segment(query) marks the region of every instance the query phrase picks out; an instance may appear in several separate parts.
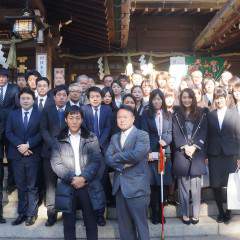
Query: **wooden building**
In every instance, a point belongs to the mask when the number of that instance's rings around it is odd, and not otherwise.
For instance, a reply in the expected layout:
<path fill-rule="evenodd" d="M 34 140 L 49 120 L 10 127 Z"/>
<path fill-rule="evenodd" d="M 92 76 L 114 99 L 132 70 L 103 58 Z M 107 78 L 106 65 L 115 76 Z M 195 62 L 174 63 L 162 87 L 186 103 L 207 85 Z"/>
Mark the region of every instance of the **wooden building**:
<path fill-rule="evenodd" d="M 240 61 L 240 0 L 234 0 L 125 0 L 27 0 L 0 0 L 0 44 L 3 43 L 3 50 L 7 56 L 11 47 L 13 32 L 13 23 L 5 16 L 21 16 L 23 10 L 26 6 L 32 10 L 39 26 L 38 39 L 30 39 L 16 43 L 17 70 L 21 72 L 31 69 L 36 68 L 38 56 L 44 55 L 46 62 L 46 71 L 48 78 L 53 79 L 55 68 L 64 68 L 66 78 L 69 82 L 78 74 L 87 74 L 98 79 L 98 58 L 106 55 L 111 74 L 116 75 L 125 71 L 128 53 L 132 54 L 132 60 L 137 64 L 140 53 L 151 54 L 160 54 L 164 55 L 156 63 L 156 69 L 161 70 L 167 70 L 169 66 L 169 56 L 185 55 L 196 56 L 222 56 L 230 62 L 231 66 L 230 70 L 239 75 Z M 16 74 L 16 69 L 12 71 Z"/>

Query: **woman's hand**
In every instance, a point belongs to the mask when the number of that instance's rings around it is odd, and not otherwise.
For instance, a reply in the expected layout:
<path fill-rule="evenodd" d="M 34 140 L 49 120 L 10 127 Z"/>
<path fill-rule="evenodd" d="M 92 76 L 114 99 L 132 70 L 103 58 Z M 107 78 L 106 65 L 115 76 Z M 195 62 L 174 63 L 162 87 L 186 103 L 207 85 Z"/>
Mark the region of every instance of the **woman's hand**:
<path fill-rule="evenodd" d="M 167 145 L 165 141 L 161 139 L 159 142 L 159 144 L 163 147 L 165 147 Z"/>
<path fill-rule="evenodd" d="M 153 160 L 152 153 L 149 153 L 148 158 L 148 162 L 152 162 Z"/>

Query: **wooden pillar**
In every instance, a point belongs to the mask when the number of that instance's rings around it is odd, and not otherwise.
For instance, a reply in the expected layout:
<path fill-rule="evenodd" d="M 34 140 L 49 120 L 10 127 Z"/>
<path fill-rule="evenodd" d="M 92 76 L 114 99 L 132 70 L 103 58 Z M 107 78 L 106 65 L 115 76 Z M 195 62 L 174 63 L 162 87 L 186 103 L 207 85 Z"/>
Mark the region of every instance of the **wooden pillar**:
<path fill-rule="evenodd" d="M 46 76 L 49 80 L 50 82 L 50 89 L 53 85 L 53 76 L 52 78 L 53 72 L 53 68 L 52 70 L 53 64 L 53 44 L 51 40 L 52 39 L 47 38 L 44 44 L 38 45 L 37 43 L 36 48 L 36 68 L 39 72 L 39 62 L 37 57 L 40 53 L 40 55 L 44 55 L 47 57 L 43 58 L 46 60 Z"/>

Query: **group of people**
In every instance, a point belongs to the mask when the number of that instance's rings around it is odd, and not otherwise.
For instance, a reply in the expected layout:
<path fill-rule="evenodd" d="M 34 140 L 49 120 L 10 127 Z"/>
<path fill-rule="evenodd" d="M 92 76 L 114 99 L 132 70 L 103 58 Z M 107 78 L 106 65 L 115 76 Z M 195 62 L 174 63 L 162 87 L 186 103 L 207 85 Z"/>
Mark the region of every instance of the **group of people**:
<path fill-rule="evenodd" d="M 101 87 L 96 86 L 94 80 L 86 75 L 80 75 L 67 86 L 62 75 L 56 78 L 52 90 L 48 79 L 42 76 L 36 71 L 28 71 L 26 75 L 19 75 L 16 84 L 10 83 L 8 78 L 9 74 L 6 69 L 0 69 L 0 184 L 0 223 L 5 223 L 2 202 L 3 197 L 4 155 L 8 163 L 8 173 L 7 190 L 9 194 L 16 188 L 18 192 L 18 216 L 11 225 L 18 225 L 24 222 L 26 226 L 33 225 L 37 218 L 39 205 L 44 201 L 48 216 L 45 226 L 52 226 L 56 223 L 58 211 L 63 211 L 64 239 L 76 239 L 75 226 L 77 209 L 82 208 L 87 239 L 97 239 L 97 227 L 106 225 L 105 208 L 116 206 L 120 236 L 122 240 L 150 239 L 147 219 L 149 207 L 153 224 L 158 224 L 166 221 L 162 215 L 160 203 L 179 204 L 181 220 L 185 224 L 198 224 L 201 201 L 201 177 L 209 172 L 210 181 L 219 213 L 215 221 L 227 223 L 231 220 L 231 211 L 224 208 L 224 197 L 229 173 L 235 172 L 240 166 L 240 126 L 239 122 L 240 100 L 240 79 L 227 71 L 223 72 L 220 81 L 204 77 L 201 71 L 195 70 L 189 77 L 184 79 L 176 87 L 176 80 L 165 71 L 157 72 L 154 83 L 139 73 L 134 73 L 130 79 L 125 75 L 120 75 L 115 79 L 110 75 L 104 76 Z M 162 183 L 158 168 L 160 157 L 160 145 L 164 152 L 165 160 L 164 178 Z M 164 199 L 161 199 L 161 187 L 164 187 Z M 174 194 L 178 188 L 178 197 Z"/>

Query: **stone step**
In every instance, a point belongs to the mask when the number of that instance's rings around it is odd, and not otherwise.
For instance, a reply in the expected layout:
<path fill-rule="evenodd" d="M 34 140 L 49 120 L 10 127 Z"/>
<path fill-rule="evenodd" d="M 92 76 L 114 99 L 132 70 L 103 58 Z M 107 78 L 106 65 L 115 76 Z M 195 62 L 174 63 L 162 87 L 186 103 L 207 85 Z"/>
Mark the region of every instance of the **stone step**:
<path fill-rule="evenodd" d="M 234 216 L 230 224 L 227 225 L 223 224 L 218 224 L 213 218 L 209 217 L 202 217 L 198 225 L 184 225 L 179 219 L 175 218 L 167 218 L 167 222 L 165 225 L 165 237 L 181 237 L 182 240 L 184 237 L 207 236 L 216 236 L 220 234 L 224 235 L 228 235 L 235 234 L 239 236 L 240 232 L 240 216 Z M 62 221 L 58 221 L 54 226 L 48 228 L 44 226 L 44 220 L 39 218 L 33 226 L 27 227 L 23 224 L 18 226 L 11 226 L 11 219 L 7 219 L 7 224 L 1 225 L 0 238 L 13 239 L 59 239 L 63 238 L 63 232 Z M 98 228 L 99 234 L 99 239 L 117 239 L 119 238 L 117 221 L 113 220 L 107 222 L 107 226 Z M 152 225 L 149 221 L 149 225 L 151 238 L 160 238 L 161 232 L 161 225 Z M 85 238 L 85 230 L 82 221 L 77 221 L 76 229 L 76 233 L 78 238 Z"/>
<path fill-rule="evenodd" d="M 201 217 L 210 216 L 216 216 L 218 213 L 216 205 L 213 201 L 209 201 L 211 202 L 203 203 L 201 205 L 200 215 Z M 5 204 L 3 209 L 3 213 L 6 218 L 16 218 L 17 216 L 17 203 L 15 202 L 10 202 L 6 204 Z M 165 206 L 164 211 L 165 216 L 169 218 L 175 218 L 179 216 L 179 208 L 176 207 L 171 205 L 167 205 L 169 206 Z M 116 209 L 114 208 L 107 208 L 106 213 L 107 220 L 108 219 L 114 220 L 117 219 Z M 44 205 L 42 204 L 39 208 L 38 213 L 38 217 L 41 219 L 46 219 L 47 217 L 47 211 Z M 233 215 L 240 215 L 240 211 L 232 211 Z M 79 210 L 77 216 L 80 220 L 82 218 L 81 213 Z"/>

